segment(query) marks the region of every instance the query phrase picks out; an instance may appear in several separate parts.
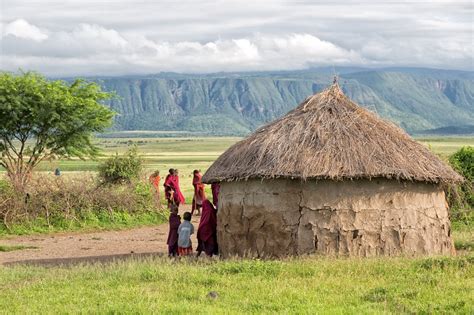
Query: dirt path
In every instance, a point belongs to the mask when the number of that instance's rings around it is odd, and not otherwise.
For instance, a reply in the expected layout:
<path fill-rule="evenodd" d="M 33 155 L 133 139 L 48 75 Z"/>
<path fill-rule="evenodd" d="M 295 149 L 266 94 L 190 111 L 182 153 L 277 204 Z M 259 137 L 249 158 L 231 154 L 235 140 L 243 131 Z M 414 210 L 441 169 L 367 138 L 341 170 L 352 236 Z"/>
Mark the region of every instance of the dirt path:
<path fill-rule="evenodd" d="M 108 261 L 116 258 L 121 259 L 134 256 L 167 255 L 167 247 L 168 223 L 157 226 L 144 227 L 118 231 L 109 231 L 82 233 L 78 232 L 70 233 L 60 233 L 17 237 L 5 239 L 0 239 L 0 245 L 13 245 L 34 246 L 34 249 L 25 249 L 8 252 L 0 252 L 0 264 L 8 264 L 22 262 L 45 264 L 55 264 L 76 262 L 97 261 Z M 196 230 L 199 223 L 199 217 L 194 216 L 192 221 Z M 197 242 L 194 233 L 193 238 L 193 247 L 196 248 Z"/>

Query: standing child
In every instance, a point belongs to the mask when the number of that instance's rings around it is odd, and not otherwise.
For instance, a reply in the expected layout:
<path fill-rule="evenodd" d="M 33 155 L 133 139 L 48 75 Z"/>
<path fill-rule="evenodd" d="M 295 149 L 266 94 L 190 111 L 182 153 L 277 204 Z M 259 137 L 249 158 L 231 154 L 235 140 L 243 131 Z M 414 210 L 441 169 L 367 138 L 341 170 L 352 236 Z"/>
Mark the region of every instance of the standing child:
<path fill-rule="evenodd" d="M 167 243 L 168 245 L 168 252 L 170 257 L 179 255 L 178 254 L 178 230 L 181 222 L 181 218 L 178 214 L 178 208 L 176 205 L 172 204 L 171 206 L 169 220 L 169 231 Z"/>
<path fill-rule="evenodd" d="M 194 170 L 193 175 L 193 179 L 192 184 L 194 188 L 194 194 L 192 202 L 192 209 L 191 214 L 193 215 L 195 210 L 197 210 L 197 215 L 200 215 L 201 210 L 203 201 L 206 199 L 205 192 L 205 187 L 203 183 L 202 182 L 202 176 L 199 170 Z"/>
<path fill-rule="evenodd" d="M 179 256 L 186 256 L 192 254 L 192 248 L 191 235 L 194 234 L 194 227 L 190 221 L 192 216 L 190 212 L 184 212 L 183 217 L 184 221 L 180 225 L 178 229 L 178 252 Z"/>

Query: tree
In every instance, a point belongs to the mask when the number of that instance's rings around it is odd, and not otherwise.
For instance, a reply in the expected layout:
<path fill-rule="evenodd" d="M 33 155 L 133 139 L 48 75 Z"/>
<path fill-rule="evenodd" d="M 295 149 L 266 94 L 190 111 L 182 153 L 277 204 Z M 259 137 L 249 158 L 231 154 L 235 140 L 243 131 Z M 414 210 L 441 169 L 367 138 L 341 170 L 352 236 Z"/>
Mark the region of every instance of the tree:
<path fill-rule="evenodd" d="M 72 84 L 60 80 L 50 81 L 40 74 L 29 72 L 17 75 L 3 72 L 0 76 L 0 166 L 4 167 L 14 187 L 21 190 L 26 186 L 33 170 L 41 161 L 62 158 L 78 157 L 82 159 L 86 157 L 95 157 L 100 152 L 93 143 L 91 138 L 94 132 L 102 132 L 111 124 L 114 113 L 100 102 L 112 98 L 113 94 L 102 91 L 98 84 L 77 79 Z"/>

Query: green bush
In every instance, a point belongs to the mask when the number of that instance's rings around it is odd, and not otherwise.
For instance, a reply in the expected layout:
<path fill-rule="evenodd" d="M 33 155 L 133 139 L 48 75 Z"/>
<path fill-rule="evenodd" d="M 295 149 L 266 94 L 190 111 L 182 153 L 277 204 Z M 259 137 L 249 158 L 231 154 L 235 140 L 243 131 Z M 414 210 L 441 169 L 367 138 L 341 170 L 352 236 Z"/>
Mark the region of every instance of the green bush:
<path fill-rule="evenodd" d="M 453 219 L 458 220 L 472 220 L 474 204 L 474 191 L 473 187 L 474 177 L 474 147 L 469 146 L 465 146 L 450 156 L 449 161 L 452 167 L 465 178 L 464 182 L 458 185 L 450 187 L 447 191 L 448 202 L 451 208 Z"/>
<path fill-rule="evenodd" d="M 129 149 L 124 155 L 120 155 L 117 153 L 114 157 L 109 158 L 99 165 L 99 177 L 104 183 L 117 184 L 125 183 L 129 183 L 139 178 L 142 170 L 142 166 L 143 162 L 141 158 L 138 154 L 136 146 L 135 148 Z"/>
<path fill-rule="evenodd" d="M 65 230 L 74 230 L 84 228 L 123 227 L 154 223 L 159 223 L 165 221 L 165 214 L 157 209 L 155 199 L 145 183 L 139 182 L 121 185 L 97 185 L 97 177 L 82 173 L 78 175 L 64 175 L 58 178 L 52 175 L 38 174 L 32 179 L 28 193 L 19 194 L 11 189 L 2 189 L 2 183 L 0 179 L 0 234 L 29 234 L 35 232 L 43 232 Z"/>

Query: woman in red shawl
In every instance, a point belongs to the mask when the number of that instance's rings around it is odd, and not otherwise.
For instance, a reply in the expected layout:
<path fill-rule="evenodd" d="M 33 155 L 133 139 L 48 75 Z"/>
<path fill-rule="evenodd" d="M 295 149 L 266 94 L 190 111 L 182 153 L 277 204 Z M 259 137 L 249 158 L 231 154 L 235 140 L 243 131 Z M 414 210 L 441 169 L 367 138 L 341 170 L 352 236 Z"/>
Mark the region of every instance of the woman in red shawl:
<path fill-rule="evenodd" d="M 167 196 L 169 206 L 172 203 L 178 206 L 179 208 L 179 205 L 184 203 L 185 199 L 180 189 L 179 180 L 178 170 L 176 169 L 171 169 L 170 171 L 171 173 L 167 177 L 165 181 L 164 186 L 168 189 L 169 193 Z M 169 199 L 168 198 L 169 195 Z"/>
<path fill-rule="evenodd" d="M 205 190 L 205 187 L 201 180 L 202 176 L 199 170 L 194 170 L 193 175 L 193 182 L 192 182 L 194 189 L 194 194 L 192 204 L 192 209 L 191 214 L 194 214 L 194 211 L 197 210 L 197 215 L 200 215 L 200 210 L 202 206 L 203 200 L 207 199 L 206 198 L 204 188 Z"/>
<path fill-rule="evenodd" d="M 217 212 L 210 201 L 206 199 L 203 202 L 202 209 L 202 213 L 197 233 L 198 247 L 197 246 L 198 257 L 203 250 L 206 254 L 206 255 L 210 257 L 218 252 L 217 239 Z"/>
<path fill-rule="evenodd" d="M 171 186 L 170 185 L 170 178 L 173 174 L 174 173 L 174 169 L 169 169 L 169 173 L 166 177 L 165 179 L 164 186 L 165 197 L 167 201 L 168 205 L 168 209 L 171 209 L 171 204 L 173 204 L 172 194 L 173 190 Z"/>

